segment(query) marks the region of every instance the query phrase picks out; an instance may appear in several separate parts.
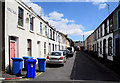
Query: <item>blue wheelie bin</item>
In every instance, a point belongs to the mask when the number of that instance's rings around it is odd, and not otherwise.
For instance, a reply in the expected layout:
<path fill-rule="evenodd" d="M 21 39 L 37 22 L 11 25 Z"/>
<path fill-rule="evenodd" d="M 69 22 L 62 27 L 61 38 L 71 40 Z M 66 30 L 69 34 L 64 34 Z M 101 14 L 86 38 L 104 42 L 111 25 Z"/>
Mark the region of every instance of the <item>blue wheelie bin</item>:
<path fill-rule="evenodd" d="M 33 57 L 29 56 L 25 56 L 23 57 L 24 61 L 24 69 L 27 70 L 27 61 L 26 63 L 27 59 L 33 59 Z"/>
<path fill-rule="evenodd" d="M 46 58 L 37 58 L 38 60 L 38 67 L 41 72 L 45 72 L 46 66 Z"/>
<path fill-rule="evenodd" d="M 35 59 L 28 59 L 27 62 L 28 69 L 27 70 L 27 77 L 30 78 L 35 78 L 36 65 L 37 60 Z"/>
<path fill-rule="evenodd" d="M 13 65 L 12 70 L 13 74 L 17 75 L 21 75 L 22 71 L 23 60 L 25 59 L 15 57 L 10 59 L 14 60 L 13 61 Z"/>

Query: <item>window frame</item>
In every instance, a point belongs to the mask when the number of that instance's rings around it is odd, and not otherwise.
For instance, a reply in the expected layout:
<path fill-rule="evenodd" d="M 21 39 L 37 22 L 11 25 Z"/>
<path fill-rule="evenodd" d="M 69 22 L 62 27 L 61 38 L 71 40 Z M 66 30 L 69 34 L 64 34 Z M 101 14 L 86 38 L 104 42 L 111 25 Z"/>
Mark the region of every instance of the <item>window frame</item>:
<path fill-rule="evenodd" d="M 30 30 L 33 31 L 34 29 L 33 25 L 34 23 L 34 17 L 30 17 Z M 31 20 L 32 20 L 32 21 L 31 22 Z M 31 26 L 32 26 L 32 27 L 31 28 Z"/>
<path fill-rule="evenodd" d="M 40 34 L 42 34 L 42 22 L 40 22 Z"/>
<path fill-rule="evenodd" d="M 24 10 L 20 7 L 18 7 L 18 21 L 18 25 L 23 27 L 24 23 Z M 19 22 L 20 19 L 22 21 Z M 21 9 L 21 14 L 20 12 Z"/>
<path fill-rule="evenodd" d="M 46 42 L 44 42 L 44 54 L 46 54 Z"/>
<path fill-rule="evenodd" d="M 45 36 L 47 36 L 47 25 L 45 25 Z"/>

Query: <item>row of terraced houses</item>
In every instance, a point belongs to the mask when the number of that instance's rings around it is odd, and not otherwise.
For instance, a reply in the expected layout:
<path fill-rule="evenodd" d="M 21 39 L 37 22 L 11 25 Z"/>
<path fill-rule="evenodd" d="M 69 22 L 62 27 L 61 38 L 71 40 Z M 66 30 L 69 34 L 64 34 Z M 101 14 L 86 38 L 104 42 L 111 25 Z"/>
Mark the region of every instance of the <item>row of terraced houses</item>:
<path fill-rule="evenodd" d="M 5 0 L 5 2 L 0 2 L 0 40 L 0 65 L 1 70 L 6 71 L 10 70 L 12 65 L 11 57 L 18 57 L 22 58 L 24 56 L 31 56 L 35 58 L 42 57 L 46 57 L 50 52 L 54 51 L 65 50 L 68 46 L 69 48 L 72 41 L 72 40 L 67 37 L 68 36 L 56 30 L 57 29 L 48 23 L 50 22 L 45 21 L 42 17 L 38 15 L 33 11 L 31 7 L 29 7 L 23 2 L 19 0 L 11 0 L 11 2 Z"/>
<path fill-rule="evenodd" d="M 85 50 L 88 50 L 86 51 L 97 53 L 95 54 L 99 56 L 97 57 L 101 57 L 101 58 L 113 61 L 118 60 L 116 59 L 120 60 L 119 56 L 120 58 L 120 5 L 118 5 L 118 6 L 103 22 L 95 29 L 97 30 L 93 30 L 95 31 L 87 37 L 85 41 Z"/>

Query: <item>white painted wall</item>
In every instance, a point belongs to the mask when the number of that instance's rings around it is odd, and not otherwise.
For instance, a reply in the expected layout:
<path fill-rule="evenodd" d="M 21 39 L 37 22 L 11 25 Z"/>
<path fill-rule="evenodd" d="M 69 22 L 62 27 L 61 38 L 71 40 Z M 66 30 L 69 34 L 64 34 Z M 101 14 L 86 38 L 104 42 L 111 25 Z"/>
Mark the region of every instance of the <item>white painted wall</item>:
<path fill-rule="evenodd" d="M 110 34 L 97 40 L 97 42 L 99 42 L 99 47 L 100 47 L 100 41 L 102 41 L 102 54 L 100 54 L 100 48 L 99 48 L 99 53 L 98 53 L 99 57 L 103 57 L 103 40 L 106 39 L 106 53 L 108 54 L 108 39 L 109 37 L 112 37 L 112 39 L 113 39 L 113 33 Z M 113 55 L 112 56 L 107 56 L 107 58 L 108 60 L 112 60 L 113 61 Z M 112 47 L 113 47 L 113 40 L 112 40 Z M 113 54 L 113 50 L 112 50 L 112 54 Z M 112 48 L 112 49 L 114 49 Z"/>
<path fill-rule="evenodd" d="M 33 12 L 20 2 L 19 1 L 17 2 L 14 0 L 12 2 L 8 2 L 8 4 L 6 1 L 5 8 L 5 14 L 6 12 L 5 17 L 5 63 L 6 69 L 8 69 L 9 63 L 9 36 L 13 36 L 18 37 L 19 45 L 18 43 L 19 49 L 19 57 L 28 56 L 27 51 L 27 39 L 31 39 L 32 41 L 32 57 L 36 58 L 35 59 L 39 57 L 46 57 L 48 55 L 49 49 L 49 43 L 51 43 L 51 52 L 52 50 L 52 44 L 57 45 L 57 50 L 59 50 L 58 44 L 59 46 L 59 41 L 58 41 L 54 41 L 50 39 L 49 40 L 47 36 L 45 36 L 45 24 L 47 27 L 47 32 L 51 33 L 49 32 L 51 31 L 48 31 L 50 28 L 44 21 L 37 17 L 35 13 Z M 22 27 L 18 26 L 18 6 L 22 8 L 24 11 L 24 20 L 23 22 L 24 26 Z M 34 18 L 34 29 L 31 33 L 30 28 L 30 19 L 28 24 L 26 21 L 26 18 L 29 18 L 30 13 Z M 66 39 L 64 38 L 66 37 L 61 36 L 60 41 L 60 45 L 64 47 L 65 50 L 66 45 Z M 42 55 L 38 55 L 38 46 L 37 42 L 40 41 L 41 52 L 40 54 Z M 40 22 L 42 22 L 43 33 L 41 35 L 40 32 Z M 46 42 L 46 54 L 44 54 L 44 42 Z M 56 40 L 56 33 L 55 35 L 55 40 Z M 65 41 L 62 41 L 62 39 L 65 39 L 65 40 Z M 70 46 L 68 41 L 68 47 Z M 48 35 L 50 35 L 49 33 Z"/>

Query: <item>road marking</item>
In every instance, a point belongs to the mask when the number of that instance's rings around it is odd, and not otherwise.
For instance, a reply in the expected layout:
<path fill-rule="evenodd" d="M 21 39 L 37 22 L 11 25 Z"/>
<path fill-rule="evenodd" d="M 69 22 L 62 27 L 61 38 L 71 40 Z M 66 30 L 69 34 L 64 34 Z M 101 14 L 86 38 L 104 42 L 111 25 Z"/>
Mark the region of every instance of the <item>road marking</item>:
<path fill-rule="evenodd" d="M 37 72 L 35 76 L 35 78 L 42 74 L 44 72 Z M 31 78 L 22 78 L 24 79 L 20 79 L 20 81 L 29 80 L 33 79 Z"/>
<path fill-rule="evenodd" d="M 44 72 L 39 72 L 41 73 L 36 73 L 36 76 L 34 77 L 37 77 L 43 73 Z"/>

